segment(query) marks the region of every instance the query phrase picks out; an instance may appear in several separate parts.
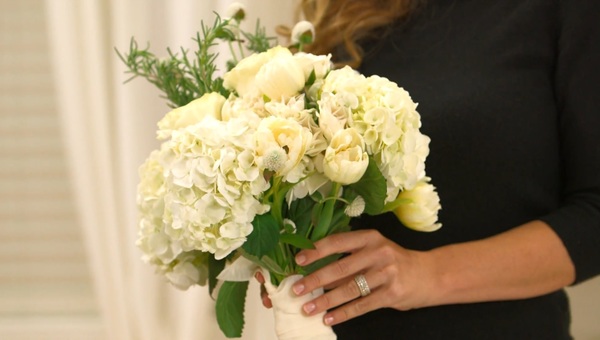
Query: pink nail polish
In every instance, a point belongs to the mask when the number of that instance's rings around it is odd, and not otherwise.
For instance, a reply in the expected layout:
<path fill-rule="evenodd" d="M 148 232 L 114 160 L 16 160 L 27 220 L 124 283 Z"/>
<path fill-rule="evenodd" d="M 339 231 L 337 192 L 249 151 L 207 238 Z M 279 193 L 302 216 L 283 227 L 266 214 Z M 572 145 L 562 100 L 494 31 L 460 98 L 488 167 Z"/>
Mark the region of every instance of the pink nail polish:
<path fill-rule="evenodd" d="M 327 317 L 325 317 L 324 322 L 326 325 L 330 325 L 332 324 L 334 320 L 333 317 L 329 316 Z"/>
<path fill-rule="evenodd" d="M 304 291 L 304 285 L 300 284 L 296 284 L 298 285 L 293 286 L 293 290 L 295 294 L 299 295 L 300 294 Z"/>
<path fill-rule="evenodd" d="M 309 303 L 305 305 L 304 305 L 303 309 L 306 314 L 309 314 L 314 311 L 316 307 L 314 303 Z"/>

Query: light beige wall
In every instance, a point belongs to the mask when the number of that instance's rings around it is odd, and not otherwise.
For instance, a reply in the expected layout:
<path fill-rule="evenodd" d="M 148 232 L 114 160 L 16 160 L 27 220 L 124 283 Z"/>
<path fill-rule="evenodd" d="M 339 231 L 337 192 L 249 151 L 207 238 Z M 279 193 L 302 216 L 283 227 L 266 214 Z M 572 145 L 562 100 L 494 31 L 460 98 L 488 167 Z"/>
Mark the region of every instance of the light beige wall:
<path fill-rule="evenodd" d="M 600 339 L 600 278 L 596 278 L 592 280 L 568 289 L 569 296 L 572 307 L 573 322 L 572 327 L 574 336 L 576 340 L 596 340 Z"/>
<path fill-rule="evenodd" d="M 66 168 L 49 59 L 48 40 L 46 34 L 44 6 L 43 0 L 0 0 L 0 339 L 66 339 L 82 336 L 92 339 L 101 332 L 101 325 L 92 291 L 91 281 Z"/>

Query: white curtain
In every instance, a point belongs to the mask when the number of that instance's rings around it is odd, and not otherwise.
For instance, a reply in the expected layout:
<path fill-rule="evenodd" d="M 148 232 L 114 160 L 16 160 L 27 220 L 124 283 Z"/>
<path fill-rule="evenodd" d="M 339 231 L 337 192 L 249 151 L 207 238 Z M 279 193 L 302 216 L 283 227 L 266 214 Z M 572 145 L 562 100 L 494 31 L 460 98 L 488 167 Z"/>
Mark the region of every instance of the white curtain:
<path fill-rule="evenodd" d="M 200 19 L 210 24 L 214 18 L 213 10 L 222 14 L 231 0 L 46 0 L 49 36 L 66 152 L 68 157 L 95 289 L 107 339 L 115 340 L 122 339 L 223 339 L 213 314 L 214 307 L 205 288 L 197 287 L 185 292 L 174 289 L 140 260 L 140 253 L 134 245 L 136 237 L 136 221 L 135 194 L 138 178 L 137 169 L 151 150 L 158 146 L 155 137 L 156 123 L 168 110 L 164 100 L 160 99 L 158 91 L 141 79 L 124 85 L 125 68 L 115 54 L 114 47 L 126 52 L 132 35 L 143 46 L 150 41 L 153 53 L 166 55 L 165 48 L 194 47 L 191 39 L 200 28 Z M 257 283 L 252 283 L 247 302 L 244 339 L 274 340 L 271 312 L 261 306 Z M 291 24 L 293 15 L 293 3 L 289 1 L 270 0 L 252 1 L 246 2 L 250 17 L 245 24 L 252 28 L 258 16 L 266 27 L 271 28 L 278 24 Z"/>

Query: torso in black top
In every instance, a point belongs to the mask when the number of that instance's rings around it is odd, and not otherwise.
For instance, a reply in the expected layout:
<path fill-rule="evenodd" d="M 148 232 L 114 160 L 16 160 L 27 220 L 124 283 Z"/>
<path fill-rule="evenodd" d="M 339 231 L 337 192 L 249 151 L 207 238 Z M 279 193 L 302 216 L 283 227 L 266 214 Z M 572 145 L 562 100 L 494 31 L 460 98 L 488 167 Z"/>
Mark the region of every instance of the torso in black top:
<path fill-rule="evenodd" d="M 419 233 L 402 227 L 393 215 L 360 218 L 352 223 L 355 228 L 375 228 L 404 247 L 424 250 L 447 244 L 479 239 L 494 235 L 534 219 L 545 220 L 563 240 L 576 266 L 578 281 L 596 275 L 600 270 L 600 157 L 598 142 L 600 127 L 600 103 L 590 80 L 600 81 L 600 28 L 600 1 L 508 0 L 430 0 L 406 22 L 400 24 L 382 41 L 365 45 L 367 54 L 360 72 L 385 76 L 405 88 L 418 104 L 423 123 L 422 131 L 432 138 L 426 172 L 438 190 L 443 205 L 439 217 L 444 227 L 433 233 Z M 380 310 L 336 326 L 339 339 L 569 339 L 569 310 L 565 293 L 560 291 L 549 295 L 526 300 L 443 306 L 410 311 Z"/>

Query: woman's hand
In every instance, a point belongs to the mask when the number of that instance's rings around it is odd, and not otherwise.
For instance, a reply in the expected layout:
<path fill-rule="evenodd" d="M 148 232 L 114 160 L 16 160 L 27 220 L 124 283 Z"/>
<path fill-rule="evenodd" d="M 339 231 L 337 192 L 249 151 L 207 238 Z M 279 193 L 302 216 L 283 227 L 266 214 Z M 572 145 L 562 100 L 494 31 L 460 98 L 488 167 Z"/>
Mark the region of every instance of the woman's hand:
<path fill-rule="evenodd" d="M 262 303 L 266 308 L 272 308 L 272 303 L 264 286 L 265 280 L 264 276 L 259 272 L 258 271 L 255 275 L 256 280 L 261 284 L 260 291 Z"/>
<path fill-rule="evenodd" d="M 432 267 L 424 253 L 405 249 L 374 230 L 362 230 L 331 235 L 315 243 L 315 249 L 301 251 L 296 257 L 296 262 L 300 265 L 306 265 L 333 254 L 347 253 L 347 256 L 307 276 L 296 283 L 293 287 L 295 294 L 302 295 L 321 287 L 327 290 L 325 294 L 305 304 L 302 309 L 308 315 L 330 310 L 324 317 L 324 322 L 329 325 L 334 325 L 376 309 L 387 307 L 402 310 L 407 310 L 429 305 L 434 293 Z M 371 292 L 368 296 L 361 297 L 360 291 L 353 278 L 363 273 Z"/>

